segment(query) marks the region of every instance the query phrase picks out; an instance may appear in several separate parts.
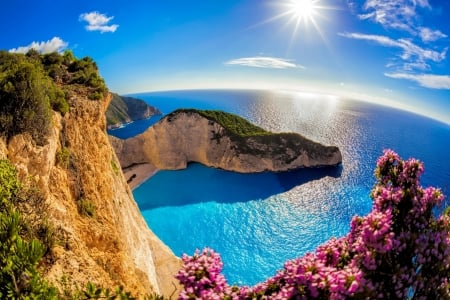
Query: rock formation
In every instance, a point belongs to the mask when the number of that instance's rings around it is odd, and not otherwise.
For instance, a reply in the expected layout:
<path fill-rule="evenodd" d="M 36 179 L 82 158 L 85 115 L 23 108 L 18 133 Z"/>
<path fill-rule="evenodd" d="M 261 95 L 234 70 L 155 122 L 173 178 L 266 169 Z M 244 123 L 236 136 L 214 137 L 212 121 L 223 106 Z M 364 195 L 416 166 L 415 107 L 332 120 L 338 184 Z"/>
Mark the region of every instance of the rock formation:
<path fill-rule="evenodd" d="M 119 127 L 124 124 L 129 122 L 148 118 L 155 115 L 160 115 L 161 113 L 158 109 L 149 105 L 142 100 L 137 98 L 121 96 L 112 92 L 112 99 L 107 109 L 106 114 L 108 130 Z"/>
<path fill-rule="evenodd" d="M 52 118 L 52 129 L 44 146 L 36 146 L 27 134 L 17 134 L 7 141 L 0 139 L 0 158 L 10 160 L 16 167 L 22 180 L 31 179 L 43 193 L 50 209 L 49 220 L 58 230 L 59 240 L 51 250 L 51 262 L 46 265 L 45 277 L 57 286 L 63 277 L 70 279 L 70 283 L 83 287 L 88 281 L 113 289 L 121 285 L 136 295 L 143 295 L 154 292 L 169 296 L 174 292 L 174 285 L 176 281 L 173 277 L 180 265 L 179 259 L 150 231 L 139 210 L 123 175 L 117 167 L 119 162 L 109 142 L 106 132 L 105 112 L 111 98 L 95 101 L 87 99 L 82 92 L 74 91 L 69 101 L 70 111 L 63 116 L 53 111 Z M 95 216 L 83 216 L 79 210 L 80 201 L 88 201 L 95 209 Z M 63 149 L 70 154 L 66 165 L 57 160 Z"/>
<path fill-rule="evenodd" d="M 268 171 L 285 171 L 305 167 L 333 166 L 342 163 L 342 158 L 339 148 L 332 146 L 325 146 L 307 139 L 297 133 L 284 133 L 276 134 L 266 132 L 262 129 L 250 124 L 259 132 L 254 135 L 243 135 L 237 134 L 213 118 L 208 117 L 209 111 L 187 110 L 178 110 L 168 115 L 141 134 L 135 137 L 123 140 L 113 137 L 109 137 L 123 169 L 135 164 L 148 163 L 152 164 L 159 169 L 180 169 L 185 168 L 189 162 L 198 162 L 207 166 L 245 173 Z M 232 119 L 247 124 L 241 118 L 232 115 Z"/>

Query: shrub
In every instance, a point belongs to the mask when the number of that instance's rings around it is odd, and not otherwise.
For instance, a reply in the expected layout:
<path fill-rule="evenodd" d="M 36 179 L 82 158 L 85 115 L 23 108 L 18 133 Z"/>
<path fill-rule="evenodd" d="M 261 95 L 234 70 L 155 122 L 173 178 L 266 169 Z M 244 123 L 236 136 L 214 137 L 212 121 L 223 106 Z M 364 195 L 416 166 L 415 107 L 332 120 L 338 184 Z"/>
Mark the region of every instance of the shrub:
<path fill-rule="evenodd" d="M 64 168 L 68 168 L 68 167 L 70 163 L 70 152 L 69 148 L 65 147 L 62 147 L 56 154 L 56 160 L 57 164 Z"/>
<path fill-rule="evenodd" d="M 41 277 L 38 271 L 38 265 L 47 248 L 39 241 L 33 238 L 27 238 L 29 234 L 20 213 L 14 208 L 15 199 L 20 191 L 21 185 L 18 180 L 14 167 L 7 161 L 0 161 L 0 202 L 2 206 L 0 210 L 0 298 L 21 299 L 56 299 L 56 289 L 47 284 Z"/>
<path fill-rule="evenodd" d="M 3 211 L 9 209 L 11 205 L 11 201 L 16 197 L 20 190 L 21 185 L 17 178 L 16 169 L 12 166 L 8 160 L 0 160 L 0 211 Z"/>
<path fill-rule="evenodd" d="M 70 66 L 76 59 L 72 51 L 70 50 L 65 50 L 63 53 L 62 58 L 63 56 L 63 64 L 66 66 Z"/>
<path fill-rule="evenodd" d="M 89 217 L 95 217 L 96 213 L 96 207 L 94 203 L 91 200 L 83 198 L 77 201 L 79 213 L 82 215 Z"/>
<path fill-rule="evenodd" d="M 51 123 L 52 109 L 65 114 L 69 109 L 65 94 L 61 88 L 47 74 L 41 62 L 35 51 L 30 51 L 27 55 L 15 54 L 0 51 L 0 133 L 9 138 L 13 135 L 26 132 L 30 133 L 36 143 L 41 145 L 45 143 L 45 138 L 50 129 Z M 54 68 L 59 68 L 62 60 L 58 58 L 59 54 L 55 53 L 42 56 L 45 66 L 54 70 Z"/>
<path fill-rule="evenodd" d="M 415 159 L 403 160 L 393 151 L 387 149 L 378 160 L 375 172 L 376 182 L 371 194 L 373 201 L 372 211 L 366 217 L 353 217 L 350 232 L 344 237 L 338 239 L 333 238 L 323 245 L 319 246 L 315 252 L 285 263 L 284 268 L 273 277 L 253 287 L 243 287 L 229 286 L 221 273 L 223 265 L 219 254 L 208 248 L 197 252 L 192 256 L 183 255 L 183 266 L 176 276 L 184 288 L 180 295 L 180 299 L 450 299 L 450 215 L 445 213 L 436 218 L 433 213 L 433 208 L 440 204 L 444 198 L 439 189 L 421 187 L 419 183 L 420 175 L 424 172 L 423 164 Z"/>
<path fill-rule="evenodd" d="M 38 240 L 25 241 L 19 234 L 22 228 L 20 213 L 13 210 L 4 212 L 0 212 L 0 298 L 27 299 L 56 299 L 56 289 L 48 285 L 41 277 L 37 270 L 37 266 L 44 253 L 44 247 Z"/>
<path fill-rule="evenodd" d="M 99 100 L 103 99 L 104 95 L 104 93 L 103 92 L 95 91 L 94 91 L 92 92 L 88 95 L 88 98 L 91 100 Z"/>
<path fill-rule="evenodd" d="M 91 88 L 90 90 L 89 99 L 94 100 L 98 100 L 102 99 L 107 92 L 107 88 L 103 79 L 100 77 L 97 66 L 93 59 L 89 57 L 85 57 L 77 61 L 76 59 L 69 65 L 68 70 L 71 74 L 71 79 L 69 83 L 81 84 Z"/>
<path fill-rule="evenodd" d="M 39 67 L 28 61 L 23 56 L 7 70 L 3 69 L 0 79 L 0 129 L 8 138 L 16 134 L 25 132 L 29 132 L 37 143 L 43 144 L 43 139 L 49 130 L 51 122 L 51 109 L 47 91 L 51 90 L 51 84 L 49 79 L 45 77 Z"/>

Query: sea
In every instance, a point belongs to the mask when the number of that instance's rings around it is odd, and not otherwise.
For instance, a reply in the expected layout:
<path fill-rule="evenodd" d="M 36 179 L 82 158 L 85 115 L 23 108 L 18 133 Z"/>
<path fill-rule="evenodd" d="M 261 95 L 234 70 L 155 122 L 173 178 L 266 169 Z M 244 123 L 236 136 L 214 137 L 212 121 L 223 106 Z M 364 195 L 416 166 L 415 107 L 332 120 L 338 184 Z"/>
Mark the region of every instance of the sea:
<path fill-rule="evenodd" d="M 253 285 L 275 275 L 276 271 L 283 268 L 284 262 L 304 255 L 332 237 L 340 237 L 348 234 L 350 221 L 354 215 L 364 216 L 371 210 L 372 204 L 370 193 L 375 181 L 373 173 L 377 159 L 385 149 L 392 149 L 405 159 L 412 157 L 419 159 L 425 163 L 425 172 L 421 180 L 422 186 L 439 186 L 446 195 L 450 195 L 450 125 L 416 114 L 381 105 L 326 95 L 287 91 L 223 90 L 191 90 L 134 94 L 129 96 L 137 97 L 158 108 L 165 114 L 179 108 L 218 109 L 239 115 L 267 130 L 275 132 L 296 132 L 322 144 L 339 146 L 343 156 L 342 165 L 334 168 L 302 169 L 290 172 L 274 173 L 242 174 L 206 167 L 196 163 L 189 164 L 187 169 L 176 171 L 159 171 L 132 192 L 143 215 L 152 231 L 179 257 L 184 253 L 191 255 L 198 249 L 209 247 L 220 253 L 224 264 L 223 272 L 229 284 L 244 285 Z M 162 117 L 158 116 L 132 123 L 108 133 L 121 138 L 127 138 L 143 132 Z M 438 214 L 450 203 L 447 197 L 444 204 L 434 212 Z"/>

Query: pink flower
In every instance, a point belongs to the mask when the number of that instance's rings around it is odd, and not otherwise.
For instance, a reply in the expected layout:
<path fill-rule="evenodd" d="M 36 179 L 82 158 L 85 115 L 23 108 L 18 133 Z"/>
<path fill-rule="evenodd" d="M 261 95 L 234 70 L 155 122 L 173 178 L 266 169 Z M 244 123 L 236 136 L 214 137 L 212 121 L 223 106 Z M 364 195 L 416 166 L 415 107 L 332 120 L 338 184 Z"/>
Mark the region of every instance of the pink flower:
<path fill-rule="evenodd" d="M 225 278 L 221 273 L 223 265 L 219 254 L 208 248 L 201 251 L 197 250 L 193 256 L 182 255 L 183 266 L 176 276 L 183 288 L 178 299 L 231 299 L 235 300 L 254 299 L 345 299 L 349 298 L 392 299 L 403 299 L 408 295 L 417 295 L 417 299 L 440 298 L 450 295 L 448 272 L 450 268 L 450 215 L 443 215 L 436 219 L 432 212 L 433 207 L 441 204 L 444 198 L 440 190 L 433 188 L 422 188 L 419 183 L 420 177 L 424 170 L 422 163 L 414 159 L 403 161 L 393 150 L 385 150 L 383 155 L 378 159 L 375 174 L 377 181 L 371 193 L 374 202 L 372 210 L 366 217 L 353 217 L 348 235 L 339 239 L 332 238 L 326 243 L 318 247 L 314 253 L 308 253 L 303 257 L 286 262 L 283 269 L 273 277 L 253 287 L 243 287 L 229 286 Z"/>

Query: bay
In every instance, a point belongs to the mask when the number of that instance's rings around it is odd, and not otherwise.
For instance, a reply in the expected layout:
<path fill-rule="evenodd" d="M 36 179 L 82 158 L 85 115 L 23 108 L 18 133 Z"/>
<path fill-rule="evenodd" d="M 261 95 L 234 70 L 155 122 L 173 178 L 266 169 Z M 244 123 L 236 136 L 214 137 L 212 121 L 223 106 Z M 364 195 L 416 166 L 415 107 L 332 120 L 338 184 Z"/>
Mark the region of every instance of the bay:
<path fill-rule="evenodd" d="M 450 126 L 426 117 L 388 107 L 326 95 L 276 91 L 205 90 L 201 91 L 179 91 L 136 94 L 131 96 L 143 99 L 166 114 L 178 108 L 219 109 L 237 114 L 268 130 L 297 132 L 320 143 L 339 146 L 343 155 L 342 167 L 328 169 L 306 170 L 284 173 L 239 174 L 205 167 L 198 164 L 190 164 L 186 170 L 174 171 L 160 171 L 132 192 L 150 228 L 179 256 L 185 253 L 192 255 L 197 248 L 211 247 L 221 254 L 224 264 L 224 273 L 230 284 L 251 285 L 264 280 L 282 267 L 285 261 L 305 254 L 330 238 L 342 236 L 348 232 L 350 219 L 355 215 L 363 215 L 369 212 L 372 204 L 369 195 L 374 182 L 373 172 L 376 160 L 384 149 L 391 148 L 405 158 L 414 157 L 424 161 L 425 167 L 422 184 L 437 186 L 448 194 L 450 179 L 450 161 L 447 154 L 450 143 Z M 138 121 L 109 133 L 124 138 L 138 134 L 159 120 L 158 116 L 148 120 Z"/>

